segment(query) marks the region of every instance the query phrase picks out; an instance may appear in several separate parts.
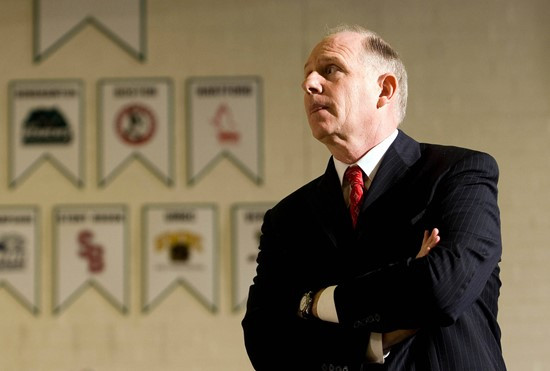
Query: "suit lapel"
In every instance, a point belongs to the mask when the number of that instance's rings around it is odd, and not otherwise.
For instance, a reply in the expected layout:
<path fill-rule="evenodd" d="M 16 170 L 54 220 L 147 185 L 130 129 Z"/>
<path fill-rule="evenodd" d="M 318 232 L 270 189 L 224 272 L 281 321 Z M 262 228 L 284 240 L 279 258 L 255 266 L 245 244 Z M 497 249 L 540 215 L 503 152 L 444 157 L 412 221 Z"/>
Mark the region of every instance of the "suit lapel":
<path fill-rule="evenodd" d="M 365 197 L 366 197 L 362 206 L 361 211 L 365 210 L 383 194 L 402 179 L 407 173 L 410 167 L 420 156 L 419 144 L 400 130 L 398 135 L 385 154 L 375 177 Z"/>
<path fill-rule="evenodd" d="M 335 246 L 339 245 L 338 236 L 349 236 L 351 232 L 351 218 L 345 203 L 340 182 L 331 156 L 325 174 L 320 177 L 309 195 L 308 202 L 313 211 L 317 222 L 322 225 L 322 228 L 329 237 Z"/>

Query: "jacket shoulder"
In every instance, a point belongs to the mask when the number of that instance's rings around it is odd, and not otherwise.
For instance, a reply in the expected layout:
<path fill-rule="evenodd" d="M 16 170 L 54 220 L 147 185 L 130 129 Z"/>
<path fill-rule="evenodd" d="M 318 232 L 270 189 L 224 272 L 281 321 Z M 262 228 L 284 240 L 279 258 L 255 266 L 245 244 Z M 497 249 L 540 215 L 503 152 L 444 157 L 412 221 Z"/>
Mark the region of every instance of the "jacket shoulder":
<path fill-rule="evenodd" d="M 469 148 L 450 145 L 435 144 L 429 143 L 420 143 L 421 157 L 433 159 L 449 163 L 459 162 L 460 161 L 470 159 L 475 159 L 485 164 L 493 164 L 497 167 L 497 162 L 494 156 L 486 152 Z"/>

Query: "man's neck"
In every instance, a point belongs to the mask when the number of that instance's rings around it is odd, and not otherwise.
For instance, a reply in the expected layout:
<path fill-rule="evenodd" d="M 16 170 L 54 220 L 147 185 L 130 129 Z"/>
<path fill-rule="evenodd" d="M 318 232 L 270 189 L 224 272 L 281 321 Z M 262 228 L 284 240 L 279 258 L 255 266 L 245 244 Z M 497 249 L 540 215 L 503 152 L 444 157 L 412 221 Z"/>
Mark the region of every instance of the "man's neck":
<path fill-rule="evenodd" d="M 325 144 L 335 159 L 347 164 L 353 164 L 363 157 L 373 148 L 382 142 L 395 132 L 396 129 L 392 129 L 382 135 L 378 135 L 367 141 L 344 141 L 336 143 L 331 143 Z"/>

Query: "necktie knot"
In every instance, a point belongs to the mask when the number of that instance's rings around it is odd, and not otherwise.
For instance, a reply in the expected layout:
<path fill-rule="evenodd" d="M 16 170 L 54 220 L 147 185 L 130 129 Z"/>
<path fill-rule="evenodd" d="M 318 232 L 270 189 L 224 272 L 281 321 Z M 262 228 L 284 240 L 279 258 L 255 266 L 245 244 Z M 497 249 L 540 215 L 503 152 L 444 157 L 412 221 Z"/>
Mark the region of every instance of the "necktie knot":
<path fill-rule="evenodd" d="M 345 177 L 352 187 L 359 185 L 363 187 L 364 183 L 363 178 L 363 173 L 360 167 L 356 165 L 353 165 L 348 167 L 345 172 Z"/>
<path fill-rule="evenodd" d="M 363 173 L 360 167 L 356 165 L 354 165 L 347 168 L 345 174 L 345 179 L 349 182 L 350 186 L 350 212 L 354 228 L 356 225 L 358 216 L 364 187 Z"/>

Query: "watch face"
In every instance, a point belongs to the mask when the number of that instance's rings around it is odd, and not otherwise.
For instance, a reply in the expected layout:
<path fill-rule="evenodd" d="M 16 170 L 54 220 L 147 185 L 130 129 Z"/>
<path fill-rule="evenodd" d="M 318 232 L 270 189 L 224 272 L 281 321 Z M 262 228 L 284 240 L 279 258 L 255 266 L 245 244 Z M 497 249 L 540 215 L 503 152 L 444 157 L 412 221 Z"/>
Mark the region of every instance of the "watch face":
<path fill-rule="evenodd" d="M 311 301 L 311 296 L 308 292 L 302 296 L 302 298 L 300 301 L 300 311 L 303 313 L 307 313 L 309 308 L 309 305 Z"/>
<path fill-rule="evenodd" d="M 305 312 L 307 312 L 306 311 L 308 307 L 308 303 L 309 301 L 308 294 L 306 294 L 302 296 L 300 303 L 300 311 Z"/>

